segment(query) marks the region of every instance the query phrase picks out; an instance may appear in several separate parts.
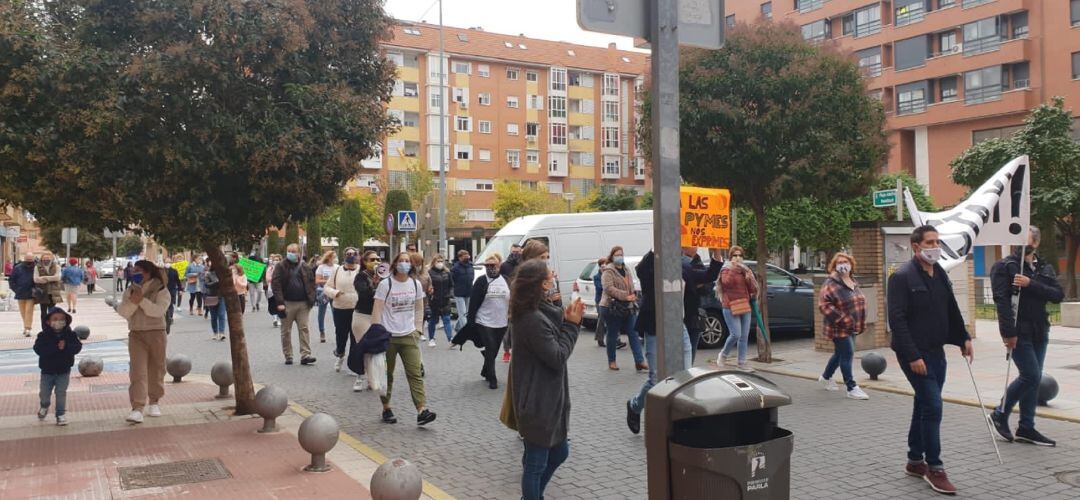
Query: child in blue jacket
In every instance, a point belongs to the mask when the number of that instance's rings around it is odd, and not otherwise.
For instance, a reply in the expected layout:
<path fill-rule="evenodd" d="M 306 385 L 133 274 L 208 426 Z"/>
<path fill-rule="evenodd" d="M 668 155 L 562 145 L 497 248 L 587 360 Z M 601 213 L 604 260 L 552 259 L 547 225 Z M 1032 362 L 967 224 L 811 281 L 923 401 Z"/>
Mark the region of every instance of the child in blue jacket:
<path fill-rule="evenodd" d="M 41 370 L 40 393 L 40 408 L 37 414 L 39 420 L 44 420 L 48 412 L 52 394 L 55 389 L 56 403 L 55 413 L 57 426 L 68 425 L 65 414 L 66 394 L 69 383 L 71 369 L 74 364 L 75 355 L 81 351 L 82 343 L 71 327 L 71 316 L 61 308 L 53 307 L 48 311 L 46 323 L 36 339 L 34 350 L 39 356 L 39 366 Z"/>

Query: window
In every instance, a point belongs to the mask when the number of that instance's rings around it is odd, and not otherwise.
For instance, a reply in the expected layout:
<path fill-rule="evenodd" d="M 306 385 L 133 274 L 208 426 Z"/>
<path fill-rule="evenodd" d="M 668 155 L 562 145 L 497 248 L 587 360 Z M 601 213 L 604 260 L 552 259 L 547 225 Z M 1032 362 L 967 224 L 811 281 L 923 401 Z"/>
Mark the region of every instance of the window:
<path fill-rule="evenodd" d="M 587 126 L 571 125 L 569 128 L 569 137 L 573 140 L 594 140 L 594 128 L 591 126 Z"/>
<path fill-rule="evenodd" d="M 948 32 L 938 34 L 939 48 L 939 55 L 947 55 L 955 52 L 958 50 L 957 39 L 957 35 L 955 31 Z"/>
<path fill-rule="evenodd" d="M 414 82 L 404 82 L 402 86 L 402 95 L 406 97 L 417 97 L 419 94 L 418 83 Z"/>
<path fill-rule="evenodd" d="M 403 140 L 389 139 L 387 143 L 388 156 L 393 157 L 398 157 L 402 156 L 402 152 L 405 146 L 405 141 Z"/>
<path fill-rule="evenodd" d="M 562 194 L 564 190 L 563 182 L 546 182 L 545 185 L 546 191 L 550 194 Z"/>
<path fill-rule="evenodd" d="M 467 62 L 454 62 L 453 67 L 453 72 L 457 74 L 471 74 L 471 63 Z"/>
<path fill-rule="evenodd" d="M 491 134 L 492 130 L 492 122 L 487 120 L 480 120 L 478 123 L 478 129 L 480 133 L 485 134 Z"/>
<path fill-rule="evenodd" d="M 926 82 L 917 82 L 912 84 L 897 86 L 897 114 L 901 115 L 917 113 L 925 111 L 927 102 L 926 97 Z"/>
<path fill-rule="evenodd" d="M 963 0 L 962 4 L 963 8 L 969 8 L 977 6 L 988 2 L 993 0 Z"/>
<path fill-rule="evenodd" d="M 527 72 L 526 70 L 526 81 L 533 82 L 538 82 L 538 73 L 535 71 L 528 70 Z"/>
<path fill-rule="evenodd" d="M 526 125 L 526 136 L 533 139 L 537 138 L 539 134 L 540 124 L 535 122 L 527 122 Z"/>
<path fill-rule="evenodd" d="M 420 36 L 421 34 L 420 30 L 415 28 L 403 28 L 405 29 L 403 31 L 407 34 L 415 36 Z"/>
<path fill-rule="evenodd" d="M 490 77 L 490 66 L 487 64 L 480 64 L 477 66 L 478 76 L 485 78 Z"/>
<path fill-rule="evenodd" d="M 963 51 L 965 55 L 973 55 L 992 51 L 998 49 L 1002 40 L 1000 28 L 1000 19 L 997 17 L 992 17 L 963 25 L 963 32 L 964 42 Z"/>
<path fill-rule="evenodd" d="M 487 222 L 494 222 L 496 218 L 495 213 L 493 209 L 465 209 L 464 221 Z"/>
<path fill-rule="evenodd" d="M 925 34 L 919 36 L 895 42 L 894 47 L 894 65 L 897 71 L 908 69 L 925 65 L 925 62 L 928 55 L 928 38 Z"/>
<path fill-rule="evenodd" d="M 602 103 L 603 109 L 602 121 L 607 122 L 619 122 L 619 101 L 605 101 Z"/>
<path fill-rule="evenodd" d="M 483 106 L 491 106 L 491 93 L 478 93 L 478 103 Z"/>
<path fill-rule="evenodd" d="M 943 102 L 957 99 L 958 95 L 958 78 L 954 76 L 942 78 L 938 81 L 939 93 L 939 101 Z"/>
<path fill-rule="evenodd" d="M 386 56 L 388 60 L 394 63 L 398 67 L 404 66 L 404 57 L 402 53 L 396 52 L 387 52 Z"/>
<path fill-rule="evenodd" d="M 507 107 L 511 108 L 515 108 L 515 109 L 519 107 L 519 102 L 518 97 L 514 96 L 507 96 Z"/>
<path fill-rule="evenodd" d="M 507 134 L 511 136 L 518 136 L 519 134 L 519 125 L 515 123 L 508 123 L 507 126 Z"/>
<path fill-rule="evenodd" d="M 407 127 L 417 127 L 420 119 L 419 114 L 415 112 L 405 112 L 401 120 L 402 126 Z"/>
<path fill-rule="evenodd" d="M 860 69 L 868 76 L 873 77 L 880 76 L 882 72 L 882 66 L 881 47 L 879 46 L 857 52 L 858 62 Z"/>
<path fill-rule="evenodd" d="M 1021 62 L 1010 65 L 1008 69 L 1011 70 L 1012 82 L 1012 89 L 1018 89 L 1030 87 L 1029 63 L 1027 62 Z"/>
<path fill-rule="evenodd" d="M 978 130 L 972 132 L 972 143 L 976 144 L 992 138 L 1002 139 L 1006 139 L 1010 138 L 1022 129 L 1023 125 L 1017 125 L 1015 126 L 1011 126 L 992 129 Z"/>
<path fill-rule="evenodd" d="M 391 118 L 395 119 L 399 123 L 403 123 L 405 115 L 405 111 L 401 110 L 395 110 L 391 109 L 386 112 Z"/>
<path fill-rule="evenodd" d="M 735 20 L 735 16 L 736 15 L 732 14 L 725 17 L 725 21 L 726 27 L 730 28 L 734 27 L 736 22 Z"/>
<path fill-rule="evenodd" d="M 1072 26 L 1076 26 L 1080 25 L 1080 0 L 1070 0 L 1070 17 Z"/>
<path fill-rule="evenodd" d="M 619 96 L 619 76 L 616 74 L 604 74 L 603 79 L 602 95 L 607 96 Z"/>
<path fill-rule="evenodd" d="M 552 118 L 566 118 L 567 114 L 566 103 L 566 97 L 552 95 L 554 96 L 549 96 L 549 116 Z"/>
<path fill-rule="evenodd" d="M 971 104 L 991 101 L 999 99 L 1002 91 L 1002 75 L 1001 66 L 995 66 L 972 71 L 965 72 L 965 103 Z"/>
<path fill-rule="evenodd" d="M 429 92 L 430 107 L 433 109 L 438 109 L 442 107 L 441 93 L 438 88 L 430 89 Z"/>
<path fill-rule="evenodd" d="M 509 80 L 517 80 L 518 78 L 519 69 L 514 67 L 506 67 L 506 78 Z"/>
<path fill-rule="evenodd" d="M 539 165 L 539 150 L 526 150 L 526 163 L 529 165 Z"/>
<path fill-rule="evenodd" d="M 634 157 L 634 175 L 635 179 L 645 179 L 645 159 L 642 157 Z"/>
<path fill-rule="evenodd" d="M 620 157 L 616 156 L 605 156 L 603 160 L 602 178 L 618 178 L 621 174 L 621 166 Z"/>
<path fill-rule="evenodd" d="M 507 158 L 507 163 L 510 167 L 515 169 L 520 167 L 520 150 L 506 150 Z"/>
<path fill-rule="evenodd" d="M 761 16 L 766 19 L 772 19 L 772 2 L 766 2 L 761 4 L 760 8 Z"/>
<path fill-rule="evenodd" d="M 472 118 L 466 117 L 454 117 L 454 132 L 472 132 Z"/>
<path fill-rule="evenodd" d="M 478 159 L 483 162 L 489 162 L 491 159 L 491 151 L 488 149 L 479 149 L 478 154 Z"/>
<path fill-rule="evenodd" d="M 570 154 L 570 160 L 569 160 L 572 165 L 589 166 L 594 166 L 594 154 L 586 152 L 572 151 Z"/>
<path fill-rule="evenodd" d="M 854 37 L 860 37 L 877 33 L 881 31 L 881 15 L 880 4 L 876 4 L 857 10 L 854 14 Z"/>
<path fill-rule="evenodd" d="M 428 55 L 429 83 L 433 83 L 438 84 L 443 75 L 447 70 L 448 60 L 444 58 L 440 58 L 436 55 Z"/>
<path fill-rule="evenodd" d="M 618 127 L 602 127 L 602 148 L 619 148 L 619 131 Z"/>
<path fill-rule="evenodd" d="M 456 188 L 460 191 L 494 191 L 494 181 L 489 179 L 463 179 L 459 178 L 456 182 Z"/>
<path fill-rule="evenodd" d="M 1012 27 L 1012 38 L 1026 38 L 1029 32 L 1028 19 L 1028 11 L 1024 11 L 1013 14 L 1010 18 L 1010 24 Z"/>
<path fill-rule="evenodd" d="M 576 71 L 568 72 L 568 81 L 570 86 L 574 86 L 592 88 L 593 86 L 593 76 L 588 73 Z"/>
<path fill-rule="evenodd" d="M 1072 77 L 1075 79 L 1080 79 L 1080 52 L 1075 52 L 1071 54 L 1072 66 Z"/>
<path fill-rule="evenodd" d="M 550 71 L 550 87 L 552 91 L 565 91 L 567 84 L 567 72 L 565 68 L 552 68 Z"/>
<path fill-rule="evenodd" d="M 453 88 L 453 101 L 457 103 L 462 107 L 467 107 L 469 99 L 469 88 Z"/>
<path fill-rule="evenodd" d="M 795 0 L 795 8 L 803 13 L 812 11 L 821 8 L 825 0 Z"/>
<path fill-rule="evenodd" d="M 544 109 L 544 99 L 542 95 L 529 95 L 527 98 L 527 109 L 535 109 L 540 110 Z"/>
<path fill-rule="evenodd" d="M 804 39 L 808 41 L 819 41 L 824 40 L 831 35 L 831 24 L 825 20 L 820 20 L 815 22 L 808 24 L 802 26 L 802 34 Z"/>
<path fill-rule="evenodd" d="M 555 145 L 567 145 L 567 125 L 562 123 L 550 123 L 550 144 Z"/>
<path fill-rule="evenodd" d="M 926 13 L 926 4 L 927 0 L 896 0 L 894 3 L 894 25 L 901 26 L 923 20 Z"/>
<path fill-rule="evenodd" d="M 549 153 L 548 172 L 549 176 L 567 176 L 567 165 L 568 161 L 566 153 L 556 153 Z"/>
<path fill-rule="evenodd" d="M 943 9 L 951 7 L 954 7 L 955 5 L 956 0 L 939 0 L 938 3 L 938 10 Z"/>
<path fill-rule="evenodd" d="M 455 145 L 455 158 L 458 160 L 470 160 L 472 155 L 472 145 Z"/>

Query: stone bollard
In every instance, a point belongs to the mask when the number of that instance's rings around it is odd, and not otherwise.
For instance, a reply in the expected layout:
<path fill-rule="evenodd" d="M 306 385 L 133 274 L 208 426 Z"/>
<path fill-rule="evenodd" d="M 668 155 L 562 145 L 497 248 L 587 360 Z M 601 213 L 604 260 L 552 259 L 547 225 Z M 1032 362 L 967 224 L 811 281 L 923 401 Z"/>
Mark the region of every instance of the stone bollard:
<path fill-rule="evenodd" d="M 102 358 L 92 355 L 88 355 L 81 359 L 78 364 L 78 372 L 84 377 L 94 377 L 98 376 L 103 372 L 104 366 Z"/>
<path fill-rule="evenodd" d="M 226 399 L 230 397 L 229 391 L 229 387 L 234 381 L 231 363 L 227 362 L 218 362 L 213 365 L 211 372 L 211 378 L 213 382 L 219 386 L 219 393 L 214 397 L 217 399 Z"/>
<path fill-rule="evenodd" d="M 276 418 L 283 414 L 288 404 L 288 400 L 287 395 L 284 390 L 276 386 L 265 386 L 256 393 L 255 398 L 255 408 L 257 413 L 264 418 L 264 423 L 262 428 L 257 431 L 263 433 L 277 432 Z"/>
<path fill-rule="evenodd" d="M 74 333 L 77 335 L 80 340 L 85 340 L 89 337 L 90 333 L 90 329 L 86 326 L 81 325 L 73 328 Z"/>
<path fill-rule="evenodd" d="M 326 413 L 316 413 L 306 418 L 301 425 L 298 432 L 298 439 L 302 448 L 312 455 L 310 464 L 302 469 L 308 472 L 328 472 L 331 468 L 326 462 L 325 454 L 335 446 L 338 440 L 339 426 L 335 419 Z"/>
<path fill-rule="evenodd" d="M 888 363 L 885 358 L 876 352 L 870 352 L 863 356 L 861 360 L 861 367 L 869 375 L 871 380 L 878 380 L 878 376 L 884 372 Z"/>
<path fill-rule="evenodd" d="M 394 458 L 380 465 L 373 474 L 370 485 L 370 492 L 374 500 L 418 500 L 422 493 L 422 476 L 418 467 L 404 459 Z"/>
<path fill-rule="evenodd" d="M 182 378 L 190 373 L 192 366 L 191 359 L 186 355 L 182 354 L 178 354 L 167 358 L 166 365 L 167 371 L 173 378 L 173 383 L 178 383 L 182 382 Z"/>
<path fill-rule="evenodd" d="M 105 304 L 114 309 L 118 307 L 118 303 L 116 297 L 113 295 L 106 295 L 104 300 Z"/>
<path fill-rule="evenodd" d="M 1059 389 L 1059 384 L 1052 376 L 1044 372 L 1041 379 L 1038 389 L 1037 398 L 1038 405 L 1043 406 L 1048 406 L 1049 401 L 1054 399 L 1058 395 Z"/>

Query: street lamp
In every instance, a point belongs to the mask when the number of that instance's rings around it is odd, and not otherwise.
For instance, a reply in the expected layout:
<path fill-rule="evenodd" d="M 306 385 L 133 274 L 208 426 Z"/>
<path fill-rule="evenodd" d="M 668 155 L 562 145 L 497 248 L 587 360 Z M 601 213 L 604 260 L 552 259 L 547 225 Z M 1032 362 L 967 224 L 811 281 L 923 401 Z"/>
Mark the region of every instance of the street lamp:
<path fill-rule="evenodd" d="M 572 207 L 572 203 L 576 197 L 576 193 L 572 192 L 567 192 L 563 193 L 563 197 L 567 202 L 567 213 L 573 213 Z"/>

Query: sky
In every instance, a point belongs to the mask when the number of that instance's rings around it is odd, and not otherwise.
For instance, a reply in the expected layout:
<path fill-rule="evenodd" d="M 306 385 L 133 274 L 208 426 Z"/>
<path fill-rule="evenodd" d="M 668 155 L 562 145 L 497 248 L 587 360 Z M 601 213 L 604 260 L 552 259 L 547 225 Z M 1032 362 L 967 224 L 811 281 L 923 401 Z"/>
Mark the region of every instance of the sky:
<path fill-rule="evenodd" d="M 480 26 L 486 31 L 514 35 L 523 34 L 527 37 L 602 47 L 607 47 L 608 43 L 615 42 L 620 49 L 634 50 L 631 38 L 582 31 L 578 26 L 576 19 L 576 0 L 443 0 L 443 20 L 446 25 L 464 28 Z M 438 23 L 438 0 L 386 0 L 385 8 L 388 14 L 399 19 L 413 21 L 424 21 L 434 24 Z"/>

